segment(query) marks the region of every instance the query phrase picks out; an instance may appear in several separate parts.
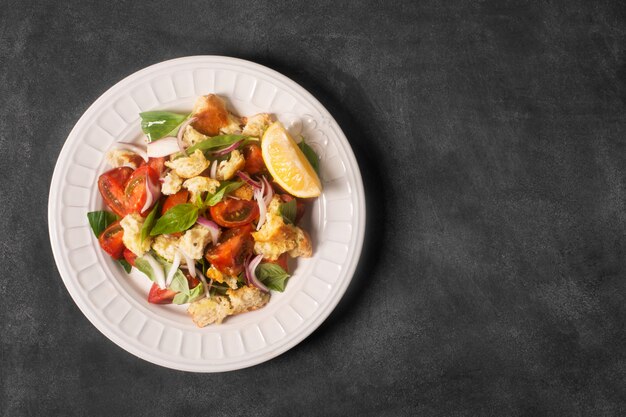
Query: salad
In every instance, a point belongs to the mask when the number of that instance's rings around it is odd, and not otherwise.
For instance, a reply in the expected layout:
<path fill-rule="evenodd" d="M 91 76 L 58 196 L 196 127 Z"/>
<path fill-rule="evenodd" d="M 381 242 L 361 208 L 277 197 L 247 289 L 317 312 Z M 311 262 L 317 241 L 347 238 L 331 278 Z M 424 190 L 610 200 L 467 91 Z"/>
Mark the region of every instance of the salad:
<path fill-rule="evenodd" d="M 88 219 L 102 249 L 120 264 L 128 274 L 134 266 L 153 282 L 146 300 L 156 304 L 186 304 L 188 313 L 198 327 L 221 323 L 226 317 L 262 308 L 268 303 L 272 291 L 284 291 L 291 269 L 289 259 L 312 256 L 313 250 L 310 235 L 299 225 L 308 205 L 323 190 L 318 176 L 319 158 L 304 139 L 297 144 L 287 130 L 267 112 L 241 118 L 228 110 L 222 97 L 211 94 L 198 98 L 190 115 L 155 110 L 141 113 L 141 127 L 146 136 L 146 146 L 118 142 L 105 156 L 111 169 L 99 176 L 97 186 L 107 209 L 88 213 Z"/>

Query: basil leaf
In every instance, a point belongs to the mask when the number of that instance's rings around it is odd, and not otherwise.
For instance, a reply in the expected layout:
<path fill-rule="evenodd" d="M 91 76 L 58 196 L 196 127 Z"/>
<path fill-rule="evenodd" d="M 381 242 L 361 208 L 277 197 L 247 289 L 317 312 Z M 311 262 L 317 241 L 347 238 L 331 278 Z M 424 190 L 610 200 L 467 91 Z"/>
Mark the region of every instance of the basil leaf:
<path fill-rule="evenodd" d="M 228 146 L 240 140 L 249 138 L 249 136 L 239 135 L 220 135 L 211 137 L 203 141 L 197 143 L 191 146 L 186 150 L 188 154 L 192 154 L 197 150 L 205 151 L 211 149 Z"/>
<path fill-rule="evenodd" d="M 93 212 L 88 212 L 87 215 L 90 225 L 96 237 L 99 238 L 103 231 L 111 224 L 118 220 L 118 216 L 113 213 L 106 211 L 97 211 Z"/>
<path fill-rule="evenodd" d="M 171 208 L 161 217 L 156 222 L 156 223 L 150 232 L 151 237 L 161 234 L 169 234 L 187 230 L 196 222 L 198 215 L 198 209 L 195 205 L 187 203 L 188 204 L 180 204 Z"/>
<path fill-rule="evenodd" d="M 132 268 L 132 267 L 125 259 L 121 259 L 117 261 L 121 264 L 126 273 L 130 273 Z"/>
<path fill-rule="evenodd" d="M 155 282 L 154 272 L 149 262 L 144 259 L 141 257 L 137 257 L 135 260 L 135 267 L 144 274 L 152 281 Z"/>
<path fill-rule="evenodd" d="M 140 113 L 141 120 L 141 127 L 143 131 L 147 136 L 150 142 L 157 140 L 167 135 L 183 122 L 188 117 L 189 116 L 165 111 L 151 111 Z"/>
<path fill-rule="evenodd" d="M 184 304 L 193 302 L 202 297 L 204 293 L 204 288 L 202 283 L 199 283 L 197 286 L 190 290 L 188 294 L 179 293 L 175 296 L 173 300 L 173 304 Z"/>
<path fill-rule="evenodd" d="M 279 208 L 279 212 L 287 224 L 295 224 L 295 222 L 297 211 L 297 207 L 296 200 L 292 198 L 289 202 L 280 204 Z"/>
<path fill-rule="evenodd" d="M 237 181 L 235 182 L 223 181 L 220 186 L 214 195 L 207 199 L 207 205 L 211 206 L 215 205 L 221 201 L 225 195 L 239 188 L 244 184 L 242 181 Z"/>
<path fill-rule="evenodd" d="M 260 281 L 268 287 L 269 289 L 281 292 L 283 292 L 285 288 L 286 281 L 290 276 L 283 268 L 278 265 L 271 263 L 261 263 L 256 270 L 256 274 Z"/>
<path fill-rule="evenodd" d="M 158 210 L 159 202 L 157 202 L 149 214 L 146 218 L 142 226 L 141 231 L 141 242 L 143 242 L 153 228 Z"/>
<path fill-rule="evenodd" d="M 190 291 L 187 279 L 182 272 L 178 269 L 175 274 L 169 287 L 171 290 L 179 292 L 186 295 L 189 295 Z"/>
<path fill-rule="evenodd" d="M 304 140 L 304 137 L 303 139 L 298 145 L 309 162 L 314 169 L 319 176 L 319 158 L 315 152 Z"/>

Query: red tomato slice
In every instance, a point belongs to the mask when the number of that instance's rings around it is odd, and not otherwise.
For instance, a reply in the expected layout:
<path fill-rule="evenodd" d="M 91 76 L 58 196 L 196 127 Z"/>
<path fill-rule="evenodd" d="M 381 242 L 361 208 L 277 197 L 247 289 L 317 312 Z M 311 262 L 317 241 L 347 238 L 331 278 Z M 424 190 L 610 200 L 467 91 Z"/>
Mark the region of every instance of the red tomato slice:
<path fill-rule="evenodd" d="M 266 167 L 262 156 L 262 152 L 260 146 L 256 144 L 250 144 L 243 147 L 243 155 L 245 159 L 245 164 L 244 171 L 245 171 L 252 175 L 261 173 L 266 171 Z"/>
<path fill-rule="evenodd" d="M 259 214 L 258 204 L 254 201 L 238 200 L 228 198 L 212 206 L 210 209 L 211 216 L 218 225 L 225 227 L 238 227 L 249 223 L 258 218 Z"/>
<path fill-rule="evenodd" d="M 169 209 L 177 205 L 187 203 L 189 196 L 189 192 L 186 190 L 182 190 L 177 193 L 170 195 L 166 198 L 161 209 L 161 215 L 165 214 Z"/>
<path fill-rule="evenodd" d="M 157 173 L 148 165 L 143 165 L 133 172 L 126 185 L 124 193 L 126 198 L 126 208 L 128 213 L 140 213 L 145 203 L 147 198 L 146 179 L 156 185 L 159 177 Z"/>
<path fill-rule="evenodd" d="M 148 299 L 148 303 L 161 304 L 171 304 L 173 299 L 178 292 L 168 289 L 162 289 L 154 282 L 149 292 Z"/>
<path fill-rule="evenodd" d="M 99 176 L 98 183 L 98 187 L 101 195 L 106 205 L 119 216 L 123 217 L 127 214 L 125 202 L 126 200 L 124 193 L 124 185 L 128 178 L 132 175 L 133 171 L 131 168 L 125 167 L 115 168 Z"/>
<path fill-rule="evenodd" d="M 135 261 L 137 257 L 134 253 L 127 248 L 124 248 L 123 252 L 123 256 L 126 261 L 132 266 L 135 266 Z"/>
<path fill-rule="evenodd" d="M 163 172 L 164 170 L 164 164 L 167 158 L 163 157 L 158 157 L 160 158 L 149 158 L 147 163 L 160 177 Z"/>
<path fill-rule="evenodd" d="M 105 252 L 115 259 L 121 259 L 125 248 L 123 242 L 123 229 L 118 220 L 110 225 L 103 231 L 98 240 L 100 245 Z"/>
<path fill-rule="evenodd" d="M 232 276 L 238 276 L 243 270 L 244 262 L 247 257 L 252 254 L 254 243 L 251 233 L 253 229 L 251 225 L 249 224 L 241 227 L 228 230 L 222 236 L 219 243 L 215 246 L 210 246 L 205 255 L 205 257 L 214 267 L 222 272 Z"/>

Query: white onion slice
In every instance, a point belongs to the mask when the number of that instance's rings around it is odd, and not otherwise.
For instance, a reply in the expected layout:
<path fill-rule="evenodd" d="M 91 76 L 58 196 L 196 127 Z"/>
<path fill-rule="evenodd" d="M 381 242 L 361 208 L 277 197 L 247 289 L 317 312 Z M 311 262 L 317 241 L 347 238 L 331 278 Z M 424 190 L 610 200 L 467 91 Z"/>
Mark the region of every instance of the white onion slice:
<path fill-rule="evenodd" d="M 180 265 L 181 257 L 179 251 L 176 251 L 172 265 L 165 280 L 166 286 L 170 285 L 174 276 Z"/>
<path fill-rule="evenodd" d="M 265 204 L 268 205 L 271 203 L 274 193 L 273 189 L 270 183 L 265 177 L 266 176 L 262 176 L 262 181 L 264 182 L 265 186 L 265 190 L 264 190 L 266 194 L 264 198 Z"/>
<path fill-rule="evenodd" d="M 148 155 L 146 151 L 141 147 L 137 145 L 124 142 L 117 142 L 116 147 L 134 152 L 138 155 L 142 157 L 142 159 L 146 162 L 148 162 Z"/>
<path fill-rule="evenodd" d="M 266 204 L 263 197 L 263 191 L 261 190 L 255 190 L 254 193 L 254 198 L 256 199 L 259 209 L 259 222 L 258 220 L 256 231 L 260 230 L 266 220 L 266 214 L 267 210 L 266 208 Z"/>
<path fill-rule="evenodd" d="M 210 172 L 210 178 L 212 179 L 216 179 L 217 170 L 218 162 L 217 160 L 214 160 L 211 165 Z"/>
<path fill-rule="evenodd" d="M 199 279 L 200 279 L 203 285 L 204 293 L 206 298 L 210 298 L 210 288 L 207 284 L 206 278 L 200 270 L 196 271 Z M 212 285 L 212 281 L 211 279 L 211 283 Z"/>
<path fill-rule="evenodd" d="M 155 141 L 151 142 L 147 145 L 147 156 L 153 158 L 164 157 L 176 153 L 180 151 L 176 137 L 166 137 Z"/>
<path fill-rule="evenodd" d="M 196 276 L 195 260 L 190 257 L 186 252 L 179 248 L 180 251 L 185 259 L 188 269 L 190 275 L 195 278 Z"/>
<path fill-rule="evenodd" d="M 252 260 L 251 260 L 245 268 L 246 276 L 248 282 L 259 289 L 264 292 L 269 292 L 269 289 L 257 278 L 255 270 L 263 259 L 263 255 L 258 255 Z"/>
<path fill-rule="evenodd" d="M 150 181 L 148 176 L 146 176 L 146 196 L 147 194 L 146 202 L 141 210 L 141 214 L 146 211 L 153 205 L 153 203 L 157 201 L 160 196 L 160 184 L 154 184 Z"/>
<path fill-rule="evenodd" d="M 187 155 L 185 145 L 183 141 L 183 136 L 186 129 L 188 125 L 196 121 L 198 117 L 192 117 L 184 121 L 180 127 L 176 137 L 178 146 L 180 151 L 186 155 Z"/>
<path fill-rule="evenodd" d="M 213 245 L 216 245 L 221 233 L 221 231 L 219 227 L 216 223 L 201 216 L 199 216 L 197 220 L 197 223 L 208 228 L 210 233 L 211 233 L 211 237 Z"/>
<path fill-rule="evenodd" d="M 149 264 L 153 271 L 155 282 L 159 287 L 163 289 L 166 287 L 165 282 L 165 278 L 163 269 L 161 264 L 157 261 L 149 254 L 144 254 L 143 257 Z"/>

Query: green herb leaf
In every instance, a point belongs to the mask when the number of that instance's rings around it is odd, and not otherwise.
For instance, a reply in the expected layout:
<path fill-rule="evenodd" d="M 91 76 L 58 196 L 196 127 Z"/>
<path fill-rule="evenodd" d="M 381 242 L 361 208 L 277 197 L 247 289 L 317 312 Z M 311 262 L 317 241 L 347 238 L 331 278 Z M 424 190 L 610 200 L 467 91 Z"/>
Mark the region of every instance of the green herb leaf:
<path fill-rule="evenodd" d="M 240 135 L 221 135 L 210 137 L 203 141 L 197 143 L 191 146 L 186 150 L 188 154 L 192 154 L 199 149 L 203 152 L 207 150 L 223 147 L 230 145 L 240 140 L 249 138 L 248 136 Z"/>
<path fill-rule="evenodd" d="M 304 154 L 307 159 L 314 169 L 319 176 L 319 158 L 313 149 L 305 142 L 303 137 L 302 140 L 298 145 Z"/>
<path fill-rule="evenodd" d="M 261 263 L 256 270 L 256 274 L 260 281 L 268 287 L 269 289 L 281 292 L 283 292 L 285 288 L 286 281 L 290 276 L 283 268 L 278 265 L 271 263 Z"/>
<path fill-rule="evenodd" d="M 183 122 L 189 115 L 185 115 L 163 111 L 150 111 L 140 113 L 141 120 L 141 127 L 143 131 L 147 136 L 150 142 L 157 140 L 167 135 Z"/>
<path fill-rule="evenodd" d="M 169 287 L 171 290 L 179 292 L 188 295 L 190 291 L 187 279 L 182 272 L 178 269 L 175 274 Z"/>
<path fill-rule="evenodd" d="M 113 213 L 106 211 L 97 211 L 93 212 L 88 212 L 87 215 L 90 225 L 96 237 L 99 238 L 102 233 L 109 225 L 118 220 L 118 216 Z"/>
<path fill-rule="evenodd" d="M 231 182 L 227 181 L 223 181 L 216 192 L 216 193 L 208 198 L 206 204 L 209 206 L 213 206 L 220 202 L 224 197 L 227 194 L 241 187 L 244 183 L 240 181 Z"/>
<path fill-rule="evenodd" d="M 296 200 L 292 198 L 289 202 L 280 204 L 279 208 L 279 212 L 287 224 L 295 224 L 295 222 L 297 211 L 297 207 Z"/>
<path fill-rule="evenodd" d="M 141 242 L 143 242 L 150 232 L 154 226 L 156 219 L 156 215 L 158 211 L 159 203 L 158 201 L 149 214 L 146 218 L 142 226 L 141 231 Z"/>
<path fill-rule="evenodd" d="M 180 204 L 171 208 L 161 217 L 156 222 L 156 223 L 150 232 L 151 237 L 161 234 L 169 234 L 187 230 L 196 222 L 198 215 L 198 208 L 192 204 L 189 203 L 185 204 Z"/>
<path fill-rule="evenodd" d="M 126 273 L 130 273 L 132 268 L 132 267 L 125 259 L 121 259 L 117 261 L 121 264 Z"/>
<path fill-rule="evenodd" d="M 173 300 L 173 304 L 185 304 L 193 302 L 202 297 L 204 293 L 204 288 L 202 283 L 199 283 L 197 286 L 190 290 L 188 294 L 180 293 L 176 294 Z"/>
<path fill-rule="evenodd" d="M 140 271 L 146 275 L 151 281 L 155 282 L 154 272 L 149 262 L 142 257 L 137 257 L 135 260 L 135 267 Z"/>

